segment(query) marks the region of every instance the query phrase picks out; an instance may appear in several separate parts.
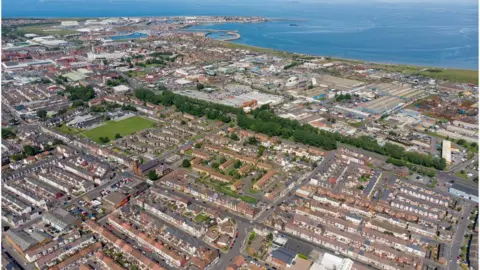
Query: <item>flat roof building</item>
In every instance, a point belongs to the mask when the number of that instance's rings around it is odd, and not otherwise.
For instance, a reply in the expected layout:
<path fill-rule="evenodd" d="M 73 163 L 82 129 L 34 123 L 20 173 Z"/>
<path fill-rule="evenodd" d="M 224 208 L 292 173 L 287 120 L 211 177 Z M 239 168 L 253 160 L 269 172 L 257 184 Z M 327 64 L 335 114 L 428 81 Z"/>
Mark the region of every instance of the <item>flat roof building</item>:
<path fill-rule="evenodd" d="M 451 142 L 447 140 L 443 140 L 442 145 L 442 158 L 444 158 L 446 160 L 447 164 L 450 164 L 452 160 L 451 157 Z"/>
<path fill-rule="evenodd" d="M 455 183 L 450 187 L 449 188 L 449 193 L 463 198 L 471 200 L 478 203 L 479 202 L 478 195 L 478 189 L 471 188 L 457 183 Z"/>

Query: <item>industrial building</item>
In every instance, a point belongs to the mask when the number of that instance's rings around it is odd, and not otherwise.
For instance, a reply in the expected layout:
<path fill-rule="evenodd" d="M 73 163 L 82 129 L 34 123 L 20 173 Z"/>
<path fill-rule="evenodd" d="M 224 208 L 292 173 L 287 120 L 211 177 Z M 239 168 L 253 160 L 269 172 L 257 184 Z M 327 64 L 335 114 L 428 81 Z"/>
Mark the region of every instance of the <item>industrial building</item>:
<path fill-rule="evenodd" d="M 398 109 L 402 108 L 402 106 L 416 98 L 422 95 L 424 92 L 423 90 L 415 89 L 405 86 L 396 85 L 392 84 L 383 83 L 378 85 L 369 85 L 368 88 L 376 93 L 381 96 L 381 97 L 365 103 L 359 106 L 358 109 L 362 111 L 371 113 L 376 114 L 382 114 L 389 113 Z"/>
<path fill-rule="evenodd" d="M 456 196 L 471 200 L 478 203 L 479 202 L 478 195 L 478 189 L 470 188 L 457 183 L 454 183 L 449 189 L 449 193 Z"/>

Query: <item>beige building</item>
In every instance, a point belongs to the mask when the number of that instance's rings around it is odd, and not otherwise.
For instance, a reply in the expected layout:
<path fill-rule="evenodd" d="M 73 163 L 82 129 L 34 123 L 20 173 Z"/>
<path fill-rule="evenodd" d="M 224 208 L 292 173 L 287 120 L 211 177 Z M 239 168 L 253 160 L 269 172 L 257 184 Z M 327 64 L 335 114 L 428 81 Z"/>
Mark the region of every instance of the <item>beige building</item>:
<path fill-rule="evenodd" d="M 447 164 L 450 164 L 452 160 L 451 157 L 451 142 L 447 140 L 443 140 L 442 145 L 442 158 L 444 158 L 446 160 Z"/>

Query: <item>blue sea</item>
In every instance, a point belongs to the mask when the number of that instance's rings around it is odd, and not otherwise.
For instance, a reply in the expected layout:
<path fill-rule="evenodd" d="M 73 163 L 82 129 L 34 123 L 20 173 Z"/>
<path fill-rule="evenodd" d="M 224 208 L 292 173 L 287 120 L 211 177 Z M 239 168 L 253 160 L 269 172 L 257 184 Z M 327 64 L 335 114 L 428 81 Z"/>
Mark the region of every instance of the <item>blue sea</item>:
<path fill-rule="evenodd" d="M 355 2 L 339 1 L 331 2 L 308 0 L 265 0 L 261 1 L 247 0 L 206 0 L 200 1 L 186 0 L 26 0 L 3 0 L 2 5 L 2 17 L 108 17 L 131 16 L 220 15 L 259 16 L 274 18 L 300 19 L 294 23 L 299 26 L 291 26 L 291 22 L 279 21 L 257 24 L 238 24 L 232 23 L 197 27 L 227 30 L 238 30 L 242 37 L 234 42 L 257 46 L 266 47 L 293 52 L 387 63 L 396 63 L 470 69 L 478 70 L 478 3 L 473 0 L 441 1 L 431 1 L 421 0 L 415 4 L 410 0 L 397 0 L 390 3 L 367 0 Z"/>
<path fill-rule="evenodd" d="M 119 40 L 130 39 L 134 39 L 146 37 L 148 36 L 147 34 L 135 32 L 135 33 L 130 34 L 126 35 L 121 35 L 113 36 L 109 37 L 113 40 Z"/>

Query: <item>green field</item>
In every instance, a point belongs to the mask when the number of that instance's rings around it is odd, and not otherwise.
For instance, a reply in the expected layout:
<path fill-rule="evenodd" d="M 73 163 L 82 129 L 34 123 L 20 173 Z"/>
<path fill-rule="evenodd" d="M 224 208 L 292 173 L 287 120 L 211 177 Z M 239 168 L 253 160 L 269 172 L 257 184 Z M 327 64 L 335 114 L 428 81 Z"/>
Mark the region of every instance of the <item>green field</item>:
<path fill-rule="evenodd" d="M 109 121 L 105 124 L 99 127 L 80 133 L 83 135 L 93 140 L 98 143 L 100 143 L 99 137 L 107 137 L 111 140 L 115 138 L 115 134 L 119 133 L 122 137 L 133 133 L 140 130 L 151 127 L 156 124 L 154 121 L 136 116 L 122 120 L 118 121 Z"/>
<path fill-rule="evenodd" d="M 473 70 L 451 69 L 420 67 L 422 66 L 398 65 L 376 64 L 370 65 L 374 68 L 381 69 L 394 72 L 399 72 L 407 74 L 418 74 L 423 76 L 432 78 L 438 80 L 447 80 L 452 82 L 467 83 L 471 83 L 478 84 L 478 71 Z"/>

